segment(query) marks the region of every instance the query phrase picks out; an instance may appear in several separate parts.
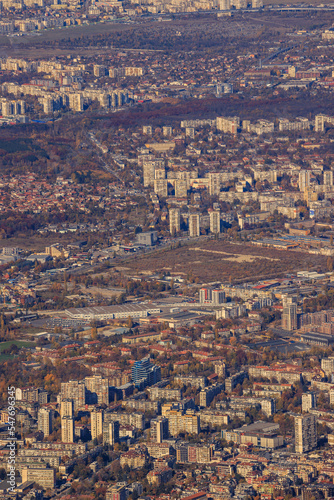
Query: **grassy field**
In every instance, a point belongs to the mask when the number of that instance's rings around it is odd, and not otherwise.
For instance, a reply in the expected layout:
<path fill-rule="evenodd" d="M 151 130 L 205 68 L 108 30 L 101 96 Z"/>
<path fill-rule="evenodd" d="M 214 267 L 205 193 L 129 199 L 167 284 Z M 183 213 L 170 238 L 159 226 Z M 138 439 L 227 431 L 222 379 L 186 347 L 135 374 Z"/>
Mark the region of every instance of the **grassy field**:
<path fill-rule="evenodd" d="M 234 283 L 245 281 L 252 281 L 277 277 L 300 270 L 315 269 L 326 270 L 326 258 L 301 252 L 276 250 L 267 248 L 259 248 L 249 244 L 240 245 L 221 241 L 212 241 L 191 244 L 171 250 L 165 250 L 124 262 L 128 270 L 124 274 L 139 273 L 146 274 L 155 272 L 162 273 L 169 271 L 171 275 L 191 276 L 198 279 L 202 282 L 219 281 L 226 281 L 230 280 Z"/>
<path fill-rule="evenodd" d="M 14 341 L 8 341 L 0 343 L 0 362 L 10 359 L 14 357 L 12 354 L 2 354 L 4 350 L 10 347 L 11 345 L 15 344 L 18 348 L 25 347 L 30 347 L 36 345 L 32 342 L 22 341 L 18 341 L 12 340 Z"/>
<path fill-rule="evenodd" d="M 18 46 L 31 45 L 35 43 L 39 45 L 45 42 L 50 42 L 63 39 L 97 35 L 119 31 L 128 30 L 132 28 L 132 25 L 128 25 L 110 22 L 108 23 L 97 23 L 87 25 L 63 27 L 59 28 L 49 29 L 39 33 L 30 34 L 25 36 L 15 37 L 0 36 L 0 46 L 3 44 L 10 45 L 12 49 Z"/>

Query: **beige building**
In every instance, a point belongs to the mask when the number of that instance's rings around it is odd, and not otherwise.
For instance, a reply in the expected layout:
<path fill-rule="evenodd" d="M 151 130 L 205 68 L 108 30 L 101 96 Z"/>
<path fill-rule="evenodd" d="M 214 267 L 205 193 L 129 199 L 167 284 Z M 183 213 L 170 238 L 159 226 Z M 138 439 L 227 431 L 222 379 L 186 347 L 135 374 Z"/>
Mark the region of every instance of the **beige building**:
<path fill-rule="evenodd" d="M 103 410 L 96 410 L 91 412 L 91 435 L 92 439 L 98 438 L 103 432 Z"/>
<path fill-rule="evenodd" d="M 155 179 L 154 182 L 154 191 L 158 196 L 166 198 L 168 194 L 168 183 L 167 179 Z"/>
<path fill-rule="evenodd" d="M 43 432 L 43 433 L 45 437 L 50 435 L 52 431 L 52 410 L 47 408 L 40 408 L 38 412 L 38 430 Z"/>
<path fill-rule="evenodd" d="M 209 178 L 209 192 L 210 196 L 219 195 L 220 191 L 220 187 L 221 183 L 220 173 L 216 172 L 211 172 L 208 174 Z"/>
<path fill-rule="evenodd" d="M 73 417 L 74 410 L 74 405 L 73 400 L 69 399 L 64 399 L 66 400 L 62 400 L 60 404 L 60 412 L 61 418 L 66 417 Z"/>
<path fill-rule="evenodd" d="M 73 443 L 74 441 L 74 419 L 70 417 L 64 417 L 62 418 L 61 419 L 61 430 L 62 442 L 67 443 Z"/>
<path fill-rule="evenodd" d="M 200 234 L 200 215 L 196 213 L 197 214 L 190 214 L 188 219 L 189 235 L 191 237 L 198 237 Z"/>
<path fill-rule="evenodd" d="M 240 118 L 236 116 L 232 117 L 217 117 L 216 120 L 216 124 L 217 130 L 221 131 L 225 133 L 229 133 L 236 134 L 240 125 Z"/>
<path fill-rule="evenodd" d="M 172 410 L 167 413 L 169 432 L 171 436 L 177 436 L 179 433 L 184 432 L 191 434 L 198 434 L 200 430 L 200 423 L 199 416 L 195 414 L 190 409 L 185 413 L 182 411 Z"/>
<path fill-rule="evenodd" d="M 172 234 L 175 232 L 179 232 L 180 230 L 180 219 L 181 221 L 180 213 L 180 209 L 178 208 L 171 208 L 169 211 L 169 219 L 170 233 Z"/>
<path fill-rule="evenodd" d="M 21 470 L 22 482 L 23 483 L 30 481 L 37 483 L 42 487 L 46 489 L 53 489 L 55 485 L 56 473 L 54 469 L 45 467 L 35 468 L 26 467 Z"/>
<path fill-rule="evenodd" d="M 220 210 L 209 210 L 210 224 L 210 232 L 215 234 L 219 234 L 220 232 Z"/>

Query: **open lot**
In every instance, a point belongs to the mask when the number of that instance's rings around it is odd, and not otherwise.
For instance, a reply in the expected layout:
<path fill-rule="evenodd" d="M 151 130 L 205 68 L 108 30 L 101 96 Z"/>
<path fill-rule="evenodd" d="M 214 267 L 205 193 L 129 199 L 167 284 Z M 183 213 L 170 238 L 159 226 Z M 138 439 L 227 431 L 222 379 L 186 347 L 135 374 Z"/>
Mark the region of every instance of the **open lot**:
<path fill-rule="evenodd" d="M 299 270 L 311 268 L 325 270 L 326 266 L 326 257 L 311 255 L 307 253 L 291 251 L 282 251 L 265 248 L 256 248 L 250 244 L 234 244 L 212 240 L 200 244 L 196 243 L 171 250 L 165 250 L 127 261 L 126 266 L 130 269 L 125 273 L 130 275 L 131 271 L 144 274 L 158 272 L 164 272 L 198 278 L 200 282 L 213 281 L 224 281 L 231 280 L 235 282 L 269 278 L 282 276 L 286 273 L 294 273 Z"/>

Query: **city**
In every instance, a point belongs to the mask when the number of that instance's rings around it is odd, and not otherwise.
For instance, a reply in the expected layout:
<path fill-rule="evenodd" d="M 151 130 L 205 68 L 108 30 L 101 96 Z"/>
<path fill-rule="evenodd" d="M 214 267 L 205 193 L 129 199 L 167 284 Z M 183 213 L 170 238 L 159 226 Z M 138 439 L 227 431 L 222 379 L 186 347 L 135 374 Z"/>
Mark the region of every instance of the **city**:
<path fill-rule="evenodd" d="M 0 29 L 0 499 L 157 500 L 318 500 L 334 498 L 334 81 L 334 5 L 293 1 L 285 5 L 274 0 L 156 1 L 1 0 Z"/>

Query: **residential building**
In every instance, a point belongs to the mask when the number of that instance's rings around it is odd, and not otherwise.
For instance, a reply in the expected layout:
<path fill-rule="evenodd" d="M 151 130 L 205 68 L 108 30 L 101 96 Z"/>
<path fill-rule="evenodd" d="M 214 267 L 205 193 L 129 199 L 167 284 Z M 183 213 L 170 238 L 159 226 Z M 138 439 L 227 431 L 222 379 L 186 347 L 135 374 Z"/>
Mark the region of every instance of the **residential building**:
<path fill-rule="evenodd" d="M 186 414 L 182 411 L 172 410 L 167 413 L 169 432 L 170 436 L 176 436 L 182 432 L 186 432 L 190 434 L 198 434 L 200 430 L 200 423 L 199 416 L 195 414 L 192 410 L 187 410 Z"/>
<path fill-rule="evenodd" d="M 293 330 L 297 329 L 297 296 L 283 296 L 283 301 L 282 328 L 285 330 Z"/>
<path fill-rule="evenodd" d="M 109 382 L 108 378 L 105 378 L 100 375 L 94 375 L 84 379 L 87 392 L 86 398 L 88 399 L 87 403 L 96 404 L 100 404 L 98 405 L 104 404 L 109 405 Z"/>
<path fill-rule="evenodd" d="M 192 237 L 196 237 L 200 236 L 200 215 L 196 213 L 192 214 L 189 214 L 188 222 L 189 232 L 189 236 Z"/>
<path fill-rule="evenodd" d="M 96 410 L 92 411 L 90 415 L 91 419 L 91 435 L 92 439 L 98 438 L 98 437 L 102 435 L 103 431 L 104 411 L 102 410 Z"/>
<path fill-rule="evenodd" d="M 48 467 L 43 467 L 43 466 L 36 468 L 27 466 L 23 468 L 21 472 L 22 483 L 28 482 L 37 483 L 45 489 L 53 489 L 55 486 L 56 477 L 56 473 L 55 469 Z"/>
<path fill-rule="evenodd" d="M 316 448 L 317 444 L 316 418 L 315 416 L 316 415 L 309 414 L 305 415 L 301 415 L 295 416 L 295 449 L 296 453 L 302 454 L 310 451 Z"/>
<path fill-rule="evenodd" d="M 74 404 L 74 411 L 76 411 L 80 408 L 84 408 L 86 401 L 86 392 L 85 381 L 72 380 L 66 383 L 61 383 L 61 391 L 60 395 L 62 400 L 66 400 L 71 399 Z"/>
<path fill-rule="evenodd" d="M 180 231 L 180 220 L 181 222 L 180 215 L 180 209 L 178 208 L 172 208 L 170 209 L 169 210 L 169 227 L 170 232 L 172 235 Z"/>
<path fill-rule="evenodd" d="M 107 488 L 106 494 L 106 500 L 127 500 L 128 495 L 127 493 L 126 484 L 122 483 L 117 483 Z"/>
<path fill-rule="evenodd" d="M 302 411 L 305 412 L 309 412 L 310 409 L 314 409 L 316 406 L 316 397 L 314 392 L 308 392 L 310 393 L 306 393 L 302 394 Z"/>
<path fill-rule="evenodd" d="M 73 400 L 69 399 L 64 399 L 66 400 L 62 400 L 60 404 L 60 414 L 61 418 L 66 417 L 71 417 L 71 419 L 74 415 L 74 404 Z"/>
<path fill-rule="evenodd" d="M 164 417 L 157 417 L 156 419 L 152 419 L 150 425 L 150 432 L 151 440 L 157 443 L 162 443 L 164 439 L 168 439 L 168 419 Z"/>
<path fill-rule="evenodd" d="M 53 412 L 51 409 L 45 408 L 40 408 L 38 412 L 38 430 L 42 431 L 44 435 L 44 437 L 46 437 L 50 435 L 52 431 L 52 416 Z"/>
<path fill-rule="evenodd" d="M 146 357 L 142 359 L 135 362 L 132 368 L 132 379 L 134 383 L 137 387 L 143 387 L 150 386 L 155 384 L 161 380 L 161 370 L 159 366 L 153 365 L 150 361 L 150 356 L 146 356 Z"/>
<path fill-rule="evenodd" d="M 214 234 L 219 234 L 220 232 L 220 226 L 221 222 L 220 217 L 220 210 L 207 210 L 209 211 L 210 223 L 210 232 Z"/>
<path fill-rule="evenodd" d="M 74 441 L 74 419 L 71 417 L 64 417 L 62 418 L 61 419 L 61 430 L 62 442 L 65 443 L 73 443 Z"/>
<path fill-rule="evenodd" d="M 109 414 L 105 414 L 105 419 L 102 424 L 102 428 L 103 444 L 108 444 L 113 446 L 115 443 L 119 441 L 119 431 L 120 425 L 119 421 L 115 420 L 110 420 L 111 415 Z"/>

